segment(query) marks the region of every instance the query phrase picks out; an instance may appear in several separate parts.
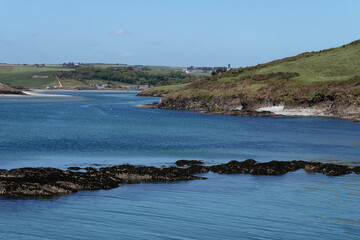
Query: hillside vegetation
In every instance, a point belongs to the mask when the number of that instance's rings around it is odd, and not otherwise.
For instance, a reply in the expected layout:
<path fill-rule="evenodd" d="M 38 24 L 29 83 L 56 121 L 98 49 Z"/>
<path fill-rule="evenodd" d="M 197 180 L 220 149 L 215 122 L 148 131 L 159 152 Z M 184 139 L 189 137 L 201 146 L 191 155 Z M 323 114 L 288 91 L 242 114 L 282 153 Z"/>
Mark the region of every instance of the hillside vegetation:
<path fill-rule="evenodd" d="M 289 107 L 313 107 L 321 108 L 325 111 L 325 115 L 336 116 L 340 106 L 345 109 L 351 106 L 352 110 L 352 115 L 356 113 L 360 105 L 360 40 L 342 46 L 316 52 L 306 52 L 293 57 L 286 58 L 255 66 L 230 70 L 221 74 L 201 79 L 185 85 L 176 85 L 172 87 L 148 89 L 141 95 L 156 95 L 160 93 L 163 97 L 159 107 L 166 108 L 183 109 L 236 114 L 242 114 L 260 107 L 268 107 L 278 105 Z M 235 113 L 234 109 L 242 109 Z"/>

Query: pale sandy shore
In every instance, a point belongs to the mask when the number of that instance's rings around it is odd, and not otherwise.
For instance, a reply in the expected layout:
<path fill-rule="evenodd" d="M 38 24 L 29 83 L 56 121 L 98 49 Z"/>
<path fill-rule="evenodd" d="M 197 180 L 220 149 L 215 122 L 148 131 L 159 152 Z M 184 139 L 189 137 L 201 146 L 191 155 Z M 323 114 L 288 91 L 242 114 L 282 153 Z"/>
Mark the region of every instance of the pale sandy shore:
<path fill-rule="evenodd" d="M 279 106 L 264 107 L 256 109 L 256 111 L 260 112 L 265 111 L 269 111 L 277 115 L 290 116 L 324 116 L 324 112 L 322 110 L 311 108 L 286 108 L 283 106 Z"/>
<path fill-rule="evenodd" d="M 24 96 L 29 96 L 44 97 L 71 97 L 68 95 L 52 94 L 43 93 L 35 91 L 23 91 L 23 93 L 27 94 Z"/>
<path fill-rule="evenodd" d="M 57 93 L 76 92 L 104 92 L 108 93 L 113 92 L 138 92 L 140 91 L 135 91 L 115 90 L 86 90 L 66 89 L 58 89 L 54 90 L 44 89 L 32 89 L 29 91 L 23 91 L 24 94 L 26 94 L 27 95 L 12 94 L 0 94 L 0 97 L 72 97 L 68 95 L 58 94 L 51 94 L 51 92 Z"/>
<path fill-rule="evenodd" d="M 69 95 L 51 94 L 44 93 L 40 93 L 33 91 L 24 91 L 22 92 L 26 95 L 14 94 L 0 94 L 0 97 L 7 97 L 5 98 L 12 97 L 19 97 L 23 98 L 30 97 L 70 97 Z"/>
<path fill-rule="evenodd" d="M 46 89 L 31 89 L 31 91 L 40 93 L 43 92 L 139 92 L 141 91 L 133 90 L 126 90 L 108 89 L 93 89 L 95 90 L 89 89 L 80 90 L 74 89 L 50 89 L 52 90 Z"/>

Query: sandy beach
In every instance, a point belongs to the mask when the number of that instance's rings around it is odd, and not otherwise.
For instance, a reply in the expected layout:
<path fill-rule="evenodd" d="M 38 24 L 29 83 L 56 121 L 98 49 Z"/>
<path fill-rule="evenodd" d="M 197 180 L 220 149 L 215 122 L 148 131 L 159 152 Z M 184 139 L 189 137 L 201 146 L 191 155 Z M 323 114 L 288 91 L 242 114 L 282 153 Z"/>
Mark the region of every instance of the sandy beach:
<path fill-rule="evenodd" d="M 138 92 L 140 91 L 135 91 L 115 90 L 86 90 L 66 89 L 58 89 L 54 90 L 44 89 L 32 89 L 28 91 L 23 91 L 24 94 L 26 94 L 27 95 L 14 94 L 0 94 L 0 97 L 70 97 L 69 95 L 57 94 L 51 94 L 51 92 L 57 93 L 76 92 L 115 92 L 113 93 L 120 92 Z"/>

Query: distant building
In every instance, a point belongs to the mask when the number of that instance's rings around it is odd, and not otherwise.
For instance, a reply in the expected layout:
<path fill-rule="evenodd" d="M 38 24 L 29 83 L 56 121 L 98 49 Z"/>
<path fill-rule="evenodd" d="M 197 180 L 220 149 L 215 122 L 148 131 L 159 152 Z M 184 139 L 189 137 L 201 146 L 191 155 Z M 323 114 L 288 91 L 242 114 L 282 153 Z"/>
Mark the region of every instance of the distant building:
<path fill-rule="evenodd" d="M 106 87 L 108 85 L 106 84 L 95 84 L 95 86 L 97 89 L 101 89 Z"/>

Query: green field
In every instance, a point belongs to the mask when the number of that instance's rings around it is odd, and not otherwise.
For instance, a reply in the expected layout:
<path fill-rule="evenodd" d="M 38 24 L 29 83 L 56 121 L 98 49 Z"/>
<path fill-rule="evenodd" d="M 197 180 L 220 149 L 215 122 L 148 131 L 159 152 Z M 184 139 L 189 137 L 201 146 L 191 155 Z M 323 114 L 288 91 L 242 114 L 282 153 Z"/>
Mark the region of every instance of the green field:
<path fill-rule="evenodd" d="M 54 76 L 61 71 L 71 71 L 68 69 L 57 67 L 46 67 L 24 66 L 17 66 L 13 67 L 7 66 L 0 66 L 0 82 L 6 84 L 10 86 L 32 87 L 42 87 L 44 88 L 48 86 L 57 86 L 58 84 Z M 48 78 L 33 78 L 33 76 L 48 76 Z M 71 81 L 66 81 L 67 83 Z"/>
<path fill-rule="evenodd" d="M 59 73 L 66 71 L 73 71 L 73 69 L 63 68 L 61 64 L 59 67 L 39 67 L 30 65 L 28 66 L 0 66 L 0 82 L 13 87 L 20 88 L 44 88 L 48 87 L 58 86 L 58 83 L 55 77 L 57 75 L 62 75 Z M 62 85 L 66 88 L 96 88 L 92 85 L 97 84 L 111 84 L 112 87 L 130 87 L 132 84 L 125 83 L 117 81 L 112 81 L 100 79 L 87 79 L 77 80 L 70 78 L 60 78 Z M 152 66 L 148 72 L 158 75 L 167 75 L 170 71 L 174 71 L 179 69 L 178 67 Z M 90 66 L 102 69 L 106 68 L 115 67 L 135 67 L 130 65 L 110 64 L 91 64 L 85 66 Z M 46 78 L 41 78 L 46 76 Z"/>

